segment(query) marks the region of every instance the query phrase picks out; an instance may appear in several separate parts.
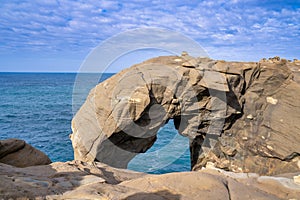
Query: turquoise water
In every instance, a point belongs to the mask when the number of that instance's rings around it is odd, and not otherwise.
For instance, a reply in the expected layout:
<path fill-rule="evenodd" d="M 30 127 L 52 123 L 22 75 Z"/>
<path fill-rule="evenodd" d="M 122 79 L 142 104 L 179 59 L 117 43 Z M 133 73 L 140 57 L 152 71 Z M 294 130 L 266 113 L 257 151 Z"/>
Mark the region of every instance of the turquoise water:
<path fill-rule="evenodd" d="M 84 82 L 81 86 L 85 89 L 73 91 L 73 89 L 77 74 L 73 73 L 0 73 L 0 139 L 15 138 L 19 138 L 23 140 L 44 152 L 49 156 L 52 161 L 67 161 L 73 159 L 73 151 L 69 135 L 71 132 L 71 120 L 73 115 L 83 102 L 88 92 L 95 84 L 92 82 Z M 153 173 L 164 173 L 178 171 L 186 171 L 190 170 L 190 161 L 188 147 L 188 140 L 177 133 L 171 121 L 159 131 L 157 140 L 151 149 L 144 154 L 140 154 L 130 162 L 129 169 Z M 113 74 L 103 74 L 99 82 L 103 81 Z M 74 96 L 81 96 L 76 101 L 72 101 Z M 93 74 L 85 74 L 84 76 L 100 76 Z M 95 77 L 90 79 L 94 80 Z"/>

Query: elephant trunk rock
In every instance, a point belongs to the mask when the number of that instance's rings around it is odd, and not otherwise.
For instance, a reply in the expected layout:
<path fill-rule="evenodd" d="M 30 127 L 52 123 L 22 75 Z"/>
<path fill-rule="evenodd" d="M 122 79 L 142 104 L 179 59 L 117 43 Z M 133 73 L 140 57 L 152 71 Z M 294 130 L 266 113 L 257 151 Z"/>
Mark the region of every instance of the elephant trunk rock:
<path fill-rule="evenodd" d="M 114 167 L 125 168 L 131 159 L 138 154 L 145 152 L 154 144 L 158 130 L 170 119 L 174 119 L 174 125 L 180 135 L 189 137 L 192 169 L 197 170 L 205 166 L 209 163 L 219 168 L 237 172 L 255 172 L 261 174 L 277 174 L 295 171 L 299 171 L 300 135 L 300 68 L 297 63 L 279 59 L 262 60 L 258 62 L 229 62 L 212 60 L 208 58 L 195 58 L 188 55 L 168 56 L 154 58 L 126 69 L 99 84 L 91 90 L 85 102 L 73 119 L 71 140 L 74 148 L 75 159 L 85 161 L 101 161 Z"/>

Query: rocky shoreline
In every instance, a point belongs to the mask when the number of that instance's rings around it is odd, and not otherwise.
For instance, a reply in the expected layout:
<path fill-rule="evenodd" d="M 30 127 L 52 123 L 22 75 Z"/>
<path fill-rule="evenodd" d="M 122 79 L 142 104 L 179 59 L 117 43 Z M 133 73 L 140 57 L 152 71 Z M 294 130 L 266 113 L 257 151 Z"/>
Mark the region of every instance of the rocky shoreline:
<path fill-rule="evenodd" d="M 74 148 L 75 161 L 51 163 L 50 159 L 43 153 L 21 140 L 13 139 L 0 141 L 0 199 L 101 199 L 106 200 L 133 199 L 167 199 L 174 200 L 229 199 L 300 199 L 300 64 L 299 60 L 289 61 L 277 57 L 256 62 L 229 62 L 212 60 L 208 58 L 194 58 L 185 53 L 180 56 L 169 56 L 154 58 L 126 69 L 92 89 L 86 101 L 73 119 L 71 140 Z M 175 128 L 183 135 L 190 139 L 190 146 L 192 171 L 157 175 L 146 174 L 123 169 L 134 156 L 148 150 L 156 140 L 157 132 L 169 119 L 173 119 Z"/>

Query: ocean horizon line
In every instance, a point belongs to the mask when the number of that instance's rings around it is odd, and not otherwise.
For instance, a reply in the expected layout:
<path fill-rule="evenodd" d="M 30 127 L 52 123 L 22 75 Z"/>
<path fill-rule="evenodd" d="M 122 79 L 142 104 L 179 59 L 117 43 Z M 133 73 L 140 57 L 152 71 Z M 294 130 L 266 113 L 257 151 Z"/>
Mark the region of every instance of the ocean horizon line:
<path fill-rule="evenodd" d="M 97 72 L 63 72 L 59 71 L 55 72 L 35 71 L 0 71 L 1 74 L 115 74 L 119 72 L 107 72 L 103 73 Z"/>

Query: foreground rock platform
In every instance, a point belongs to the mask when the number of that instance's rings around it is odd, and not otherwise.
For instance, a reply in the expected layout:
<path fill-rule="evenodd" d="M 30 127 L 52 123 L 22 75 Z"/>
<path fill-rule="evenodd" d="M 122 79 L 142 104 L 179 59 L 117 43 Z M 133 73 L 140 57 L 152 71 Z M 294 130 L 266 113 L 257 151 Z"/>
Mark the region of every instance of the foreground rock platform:
<path fill-rule="evenodd" d="M 214 60 L 207 58 L 195 58 L 185 54 L 181 56 L 167 56 L 154 58 L 124 70 L 96 86 L 90 93 L 86 101 L 73 119 L 72 124 L 73 133 L 71 137 L 74 150 L 75 159 L 89 162 L 98 161 L 120 168 L 126 168 L 129 161 L 139 153 L 147 151 L 155 142 L 157 131 L 172 118 L 175 126 L 179 133 L 189 138 L 190 142 L 191 162 L 192 170 L 196 171 L 210 163 L 219 168 L 235 172 L 252 172 L 264 175 L 273 175 L 300 171 L 300 63 L 297 59 L 292 62 L 278 57 L 270 59 L 264 59 L 258 62 L 229 62 Z"/>
<path fill-rule="evenodd" d="M 300 183 L 298 174 L 293 173 L 277 176 L 262 176 L 252 173 L 234 173 L 214 168 L 201 170 L 196 172 L 184 172 L 159 175 L 153 175 L 135 172 L 123 169 L 116 169 L 102 163 L 97 162 L 87 163 L 80 161 L 73 161 L 64 163 L 58 162 L 47 165 L 18 168 L 0 163 L 0 199 L 80 199 L 119 200 L 123 199 L 132 200 L 139 200 L 143 199 L 152 200 L 219 200 L 257 199 L 271 200 L 284 199 L 300 199 Z"/>

